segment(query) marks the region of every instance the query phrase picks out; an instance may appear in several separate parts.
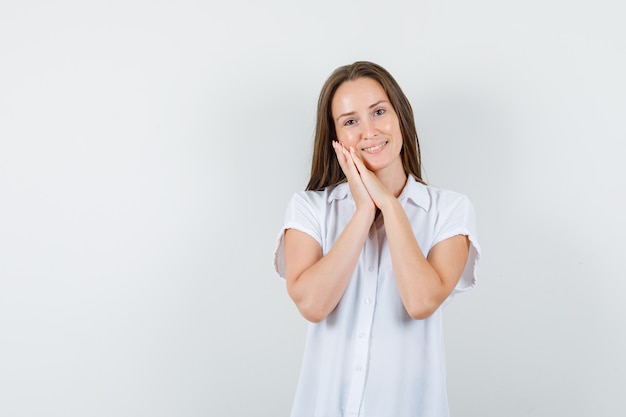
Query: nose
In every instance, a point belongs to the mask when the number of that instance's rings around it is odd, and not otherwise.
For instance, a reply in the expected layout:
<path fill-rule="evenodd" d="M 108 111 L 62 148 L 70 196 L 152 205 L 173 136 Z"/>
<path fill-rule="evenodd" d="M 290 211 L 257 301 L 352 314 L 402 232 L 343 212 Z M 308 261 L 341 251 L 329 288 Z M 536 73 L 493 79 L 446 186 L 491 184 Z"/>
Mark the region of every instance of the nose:
<path fill-rule="evenodd" d="M 362 126 L 362 134 L 365 139 L 371 139 L 375 137 L 377 133 L 376 124 L 375 126 L 375 121 L 370 118 L 365 118 L 367 119 L 362 120 L 361 124 Z"/>

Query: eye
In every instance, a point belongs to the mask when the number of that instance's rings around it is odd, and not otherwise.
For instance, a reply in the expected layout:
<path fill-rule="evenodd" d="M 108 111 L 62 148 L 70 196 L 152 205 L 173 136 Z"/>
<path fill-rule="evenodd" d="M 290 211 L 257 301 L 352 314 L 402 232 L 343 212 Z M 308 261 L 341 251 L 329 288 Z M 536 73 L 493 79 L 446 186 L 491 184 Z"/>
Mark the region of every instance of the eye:
<path fill-rule="evenodd" d="M 344 122 L 344 126 L 350 126 L 355 124 L 357 122 L 353 119 L 348 119 Z"/>
<path fill-rule="evenodd" d="M 385 109 L 378 109 L 374 111 L 374 115 L 376 116 L 380 116 L 384 114 L 386 112 Z"/>

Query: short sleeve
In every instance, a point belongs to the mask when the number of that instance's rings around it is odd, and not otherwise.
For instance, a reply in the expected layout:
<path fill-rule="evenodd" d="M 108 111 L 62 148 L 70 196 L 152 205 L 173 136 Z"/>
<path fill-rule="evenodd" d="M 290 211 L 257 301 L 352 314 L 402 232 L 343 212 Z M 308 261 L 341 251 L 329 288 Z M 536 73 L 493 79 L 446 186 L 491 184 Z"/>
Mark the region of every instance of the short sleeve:
<path fill-rule="evenodd" d="M 480 247 L 477 237 L 475 211 L 472 203 L 465 195 L 455 194 L 456 198 L 442 210 L 441 222 L 436 233 L 433 245 L 444 240 L 457 235 L 467 235 L 470 242 L 468 258 L 464 270 L 460 279 L 453 292 L 459 292 L 468 290 L 474 287 L 477 281 L 477 269 L 480 256 Z"/>
<path fill-rule="evenodd" d="M 321 227 L 321 223 L 311 200 L 307 198 L 306 192 L 298 192 L 292 197 L 287 206 L 285 217 L 284 224 L 277 236 L 274 254 L 274 268 L 280 277 L 285 278 L 284 249 L 284 234 L 287 229 L 297 229 L 312 236 L 322 247 Z"/>

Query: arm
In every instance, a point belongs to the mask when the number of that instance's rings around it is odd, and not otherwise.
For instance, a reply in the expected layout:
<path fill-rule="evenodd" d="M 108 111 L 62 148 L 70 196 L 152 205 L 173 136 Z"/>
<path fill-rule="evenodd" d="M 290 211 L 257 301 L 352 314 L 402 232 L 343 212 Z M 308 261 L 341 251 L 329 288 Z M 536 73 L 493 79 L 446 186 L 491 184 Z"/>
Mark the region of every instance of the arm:
<path fill-rule="evenodd" d="M 469 238 L 464 235 L 453 236 L 438 243 L 431 250 L 426 259 L 414 235 L 411 225 L 399 201 L 364 164 L 357 154 L 352 149 L 351 156 L 352 164 L 356 167 L 367 190 L 384 217 L 386 231 L 390 249 L 392 265 L 397 286 L 405 309 L 413 319 L 425 319 L 434 313 L 450 294 L 457 284 L 462 274 L 469 255 Z"/>
<path fill-rule="evenodd" d="M 287 291 L 303 316 L 309 321 L 318 322 L 322 320 L 335 309 L 347 287 L 361 252 L 375 214 L 375 206 L 355 168 L 347 165 L 348 155 L 339 144 L 333 143 L 340 164 L 346 174 L 356 206 L 354 215 L 327 254 L 323 256 L 321 248 L 317 241 L 307 234 L 298 230 L 290 229 L 285 232 L 284 249 Z"/>
<path fill-rule="evenodd" d="M 357 211 L 328 253 L 322 257 L 322 251 L 317 241 L 307 234 L 298 230 L 292 229 L 287 230 L 285 234 L 284 248 L 287 291 L 303 316 L 311 322 L 319 322 L 332 312 L 339 302 L 349 282 L 359 257 L 372 221 L 371 217 L 366 213 Z"/>
<path fill-rule="evenodd" d="M 397 200 L 392 200 L 382 208 L 390 248 L 392 264 L 396 281 L 400 295 L 406 310 L 413 319 L 425 319 L 434 313 L 450 294 L 457 284 L 463 272 L 469 254 L 469 238 L 464 235 L 457 235 L 444 240 L 436 244 L 431 250 L 426 259 L 416 240 L 405 212 Z"/>

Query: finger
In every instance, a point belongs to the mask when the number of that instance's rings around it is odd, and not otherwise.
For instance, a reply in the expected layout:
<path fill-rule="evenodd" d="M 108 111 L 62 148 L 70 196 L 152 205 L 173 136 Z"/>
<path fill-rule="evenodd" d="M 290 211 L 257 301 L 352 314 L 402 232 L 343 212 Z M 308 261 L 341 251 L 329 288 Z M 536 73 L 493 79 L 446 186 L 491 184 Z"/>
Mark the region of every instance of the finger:
<path fill-rule="evenodd" d="M 353 162 L 358 170 L 361 179 L 366 189 L 377 206 L 382 202 L 384 198 L 390 194 L 388 190 L 374 173 L 368 169 L 361 157 L 356 152 L 354 148 L 351 148 L 351 153 Z"/>
<path fill-rule="evenodd" d="M 350 174 L 350 169 L 348 165 L 348 159 L 346 158 L 346 154 L 342 144 L 336 141 L 333 141 L 333 147 L 337 156 L 337 160 L 341 169 L 347 178 Z"/>
<path fill-rule="evenodd" d="M 366 173 L 369 172 L 363 161 L 360 156 L 356 153 L 356 151 L 354 147 L 350 147 L 350 152 L 351 158 L 355 165 L 358 171 L 361 175 Z"/>
<path fill-rule="evenodd" d="M 343 171 L 344 170 L 345 171 L 344 167 L 345 163 L 345 155 L 343 155 L 343 151 L 341 149 L 341 144 L 338 142 L 333 140 L 332 143 L 333 148 L 337 157 L 337 159 Z"/>
<path fill-rule="evenodd" d="M 352 174 L 358 177 L 360 177 L 360 173 L 353 156 L 352 147 L 349 149 L 344 146 L 343 150 L 346 157 L 347 163 L 348 166 Z"/>

